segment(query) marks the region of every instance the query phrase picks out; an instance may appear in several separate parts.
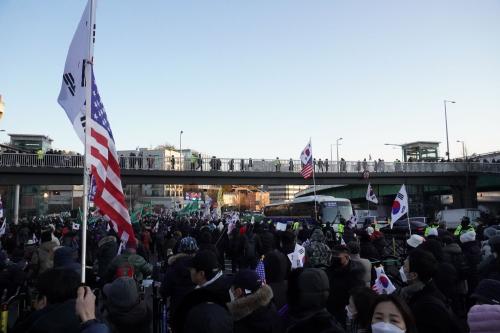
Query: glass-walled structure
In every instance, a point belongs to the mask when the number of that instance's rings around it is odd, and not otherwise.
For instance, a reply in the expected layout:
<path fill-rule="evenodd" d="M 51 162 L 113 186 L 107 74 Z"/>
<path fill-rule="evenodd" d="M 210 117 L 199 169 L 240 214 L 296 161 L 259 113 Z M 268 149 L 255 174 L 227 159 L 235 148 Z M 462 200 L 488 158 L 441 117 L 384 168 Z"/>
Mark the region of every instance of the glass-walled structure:
<path fill-rule="evenodd" d="M 439 160 L 439 142 L 419 141 L 401 145 L 403 153 L 404 162 L 418 162 L 423 161 L 430 162 L 434 162 Z"/>

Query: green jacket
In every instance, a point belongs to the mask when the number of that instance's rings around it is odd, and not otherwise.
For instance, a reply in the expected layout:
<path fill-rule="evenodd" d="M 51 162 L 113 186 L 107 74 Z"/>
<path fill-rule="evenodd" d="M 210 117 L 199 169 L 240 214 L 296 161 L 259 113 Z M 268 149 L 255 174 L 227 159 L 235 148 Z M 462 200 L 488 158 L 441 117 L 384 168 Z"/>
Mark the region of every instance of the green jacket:
<path fill-rule="evenodd" d="M 147 262 L 144 258 L 139 255 L 126 252 L 114 258 L 110 264 L 107 270 L 106 281 L 110 282 L 114 279 L 117 271 L 120 267 L 127 266 L 127 263 L 134 268 L 134 276 L 137 281 L 141 281 L 152 273 L 153 266 Z"/>

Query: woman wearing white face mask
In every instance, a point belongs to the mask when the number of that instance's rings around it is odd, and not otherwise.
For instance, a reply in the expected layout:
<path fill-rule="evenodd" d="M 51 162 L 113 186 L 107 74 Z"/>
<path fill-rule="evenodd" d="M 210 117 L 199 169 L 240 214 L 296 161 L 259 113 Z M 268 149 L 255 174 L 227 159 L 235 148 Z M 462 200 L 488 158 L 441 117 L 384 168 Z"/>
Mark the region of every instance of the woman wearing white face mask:
<path fill-rule="evenodd" d="M 368 333 L 371 323 L 371 311 L 377 295 L 372 289 L 365 287 L 359 287 L 350 291 L 349 303 L 346 307 L 347 320 L 346 323 L 346 332 L 351 333 Z"/>
<path fill-rule="evenodd" d="M 416 327 L 410 310 L 406 303 L 398 297 L 394 295 L 379 295 L 376 299 L 374 304 L 371 325 L 371 333 L 417 333 Z"/>

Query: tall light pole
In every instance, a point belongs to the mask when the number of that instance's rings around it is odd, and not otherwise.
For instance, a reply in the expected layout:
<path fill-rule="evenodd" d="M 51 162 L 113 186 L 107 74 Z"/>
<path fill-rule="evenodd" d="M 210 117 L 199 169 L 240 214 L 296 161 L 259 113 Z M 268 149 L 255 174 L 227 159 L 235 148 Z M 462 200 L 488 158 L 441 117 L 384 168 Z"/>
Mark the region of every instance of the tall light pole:
<path fill-rule="evenodd" d="M 343 138 L 341 137 L 336 140 L 336 149 L 337 157 L 336 155 L 337 159 L 337 166 L 338 172 L 340 172 L 339 159 L 339 151 L 338 149 L 339 145 L 339 141 L 343 140 Z"/>
<path fill-rule="evenodd" d="M 400 147 L 401 149 L 402 154 L 402 158 L 401 162 L 404 162 L 404 156 L 403 145 L 399 144 L 384 143 L 384 145 L 389 146 L 393 146 Z"/>
<path fill-rule="evenodd" d="M 447 150 L 447 161 L 450 161 L 449 146 L 448 130 L 447 115 L 447 111 L 446 104 L 449 103 L 456 103 L 455 101 L 445 100 L 444 99 L 444 104 L 445 120 L 446 132 Z"/>
<path fill-rule="evenodd" d="M 181 129 L 180 134 L 180 146 L 179 153 L 180 157 L 179 162 L 179 170 L 182 171 L 182 136 L 183 132 Z"/>
<path fill-rule="evenodd" d="M 467 159 L 467 156 L 465 146 L 465 142 L 461 140 L 457 140 L 457 143 L 461 143 L 462 145 L 462 150 L 464 161 L 468 160 Z"/>

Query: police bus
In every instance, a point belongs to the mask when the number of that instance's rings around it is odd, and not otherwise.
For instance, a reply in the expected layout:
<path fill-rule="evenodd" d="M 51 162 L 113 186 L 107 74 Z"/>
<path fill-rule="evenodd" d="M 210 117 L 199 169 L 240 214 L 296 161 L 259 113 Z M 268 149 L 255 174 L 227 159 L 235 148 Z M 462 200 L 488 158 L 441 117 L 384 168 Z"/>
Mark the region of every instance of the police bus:
<path fill-rule="evenodd" d="M 316 195 L 296 198 L 289 202 L 284 202 L 265 206 L 264 213 L 266 220 L 270 220 L 275 223 L 280 222 L 284 223 L 291 222 L 300 222 L 312 224 L 321 223 L 319 224 L 338 223 L 341 216 L 347 220 L 352 216 L 353 212 L 350 200 L 341 198 L 336 198 L 332 196 Z M 317 218 L 315 212 L 315 203 L 316 201 Z"/>

